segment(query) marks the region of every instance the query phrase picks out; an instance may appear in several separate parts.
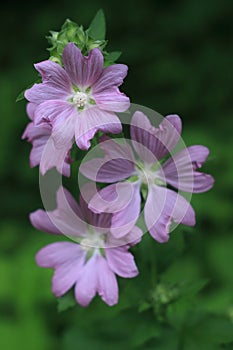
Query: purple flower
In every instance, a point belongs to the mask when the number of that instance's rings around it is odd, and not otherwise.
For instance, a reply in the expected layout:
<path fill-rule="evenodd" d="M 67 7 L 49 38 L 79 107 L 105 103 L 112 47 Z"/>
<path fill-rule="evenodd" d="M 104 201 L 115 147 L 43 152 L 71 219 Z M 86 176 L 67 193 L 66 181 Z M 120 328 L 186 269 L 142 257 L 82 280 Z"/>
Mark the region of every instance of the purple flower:
<path fill-rule="evenodd" d="M 130 245 L 123 240 L 117 242 L 108 231 L 111 223 L 111 214 L 95 214 L 89 210 L 86 203 L 81 196 L 79 206 L 68 191 L 60 187 L 57 193 L 57 209 L 51 212 L 46 212 L 42 210 L 38 210 L 30 214 L 30 219 L 33 226 L 38 229 L 44 231 L 54 234 L 65 234 L 73 239 L 74 242 L 65 241 L 50 244 L 41 249 L 36 256 L 36 261 L 39 266 L 55 269 L 52 281 L 52 291 L 57 298 L 63 295 L 75 285 L 75 297 L 78 303 L 83 306 L 88 306 L 94 296 L 98 293 L 104 302 L 111 306 L 118 302 L 118 286 L 115 274 L 127 278 L 135 277 L 139 272 L 135 264 L 133 256 L 129 251 Z M 137 241 L 133 242 L 134 245 L 141 239 L 141 230 L 135 226 L 129 234 L 133 237 L 137 236 Z M 92 190 L 91 186 L 87 185 L 81 191 L 90 197 Z"/>
<path fill-rule="evenodd" d="M 186 148 L 176 153 L 170 158 L 163 162 L 164 158 L 174 149 L 180 138 L 182 122 L 178 115 L 170 115 L 163 119 L 158 128 L 153 127 L 147 117 L 141 112 L 135 112 L 132 118 L 130 131 L 133 149 L 127 142 L 123 143 L 104 137 L 100 146 L 105 154 L 104 159 L 97 158 L 83 164 L 79 170 L 88 178 L 94 181 L 107 183 L 120 182 L 108 186 L 101 190 L 89 203 L 89 207 L 96 212 L 114 212 L 111 231 L 115 237 L 122 237 L 136 222 L 139 216 L 141 207 L 141 194 L 145 198 L 144 219 L 150 234 L 159 242 L 166 242 L 169 238 L 169 232 L 172 221 L 190 226 L 195 225 L 195 213 L 192 207 L 185 198 L 175 191 L 166 187 L 167 184 L 178 190 L 193 193 L 208 191 L 213 185 L 214 181 L 212 176 L 198 171 L 207 158 L 209 151 L 206 147 L 197 145 Z M 135 159 L 134 150 L 139 158 Z"/>
<path fill-rule="evenodd" d="M 35 125 L 43 125 L 48 122 L 52 127 L 52 133 L 57 149 L 66 144 L 72 142 L 74 134 L 78 147 L 85 150 L 90 147 L 90 141 L 98 130 L 105 132 L 117 133 L 121 132 L 122 128 L 120 121 L 114 112 L 122 112 L 128 109 L 130 103 L 128 97 L 119 91 L 118 87 L 122 84 L 127 72 L 127 66 L 122 64 L 115 64 L 109 67 L 103 68 L 103 56 L 100 50 L 96 48 L 90 51 L 88 57 L 83 56 L 80 49 L 76 47 L 73 43 L 68 43 L 63 52 L 63 60 L 64 68 L 52 61 L 47 60 L 36 64 L 35 67 L 42 76 L 42 83 L 36 84 L 25 92 L 25 97 L 32 103 L 37 105 L 35 112 Z"/>
<path fill-rule="evenodd" d="M 70 176 L 70 164 L 72 160 L 70 156 L 70 151 L 72 147 L 72 143 L 68 144 L 68 143 L 63 147 L 59 149 L 55 147 L 53 139 L 51 136 L 52 131 L 52 127 L 49 123 L 39 126 L 35 126 L 33 122 L 34 118 L 34 113 L 37 106 L 32 103 L 28 103 L 27 108 L 27 113 L 31 121 L 27 126 L 22 136 L 22 139 L 25 139 L 32 144 L 32 148 L 30 154 L 30 166 L 33 167 L 40 165 L 40 170 L 43 176 L 49 169 L 55 167 L 62 174 L 68 177 Z"/>

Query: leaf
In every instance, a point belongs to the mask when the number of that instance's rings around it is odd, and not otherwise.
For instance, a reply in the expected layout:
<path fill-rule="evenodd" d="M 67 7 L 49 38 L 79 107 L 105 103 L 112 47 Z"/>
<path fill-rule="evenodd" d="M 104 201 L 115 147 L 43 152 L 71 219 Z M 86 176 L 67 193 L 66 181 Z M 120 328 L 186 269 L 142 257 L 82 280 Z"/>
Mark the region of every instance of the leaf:
<path fill-rule="evenodd" d="M 69 292 L 63 296 L 57 299 L 58 303 L 57 308 L 58 312 L 62 312 L 65 311 L 70 308 L 75 306 L 76 304 L 76 302 L 74 298 L 73 291 L 72 291 L 70 292 Z"/>
<path fill-rule="evenodd" d="M 115 51 L 108 53 L 108 54 L 106 58 L 106 60 L 110 62 L 114 62 L 118 60 L 122 53 L 121 51 Z"/>
<path fill-rule="evenodd" d="M 16 99 L 16 102 L 18 102 L 24 99 L 25 97 L 24 98 L 25 89 L 21 91 L 18 95 Z"/>
<path fill-rule="evenodd" d="M 89 28 L 88 32 L 90 37 L 95 40 L 103 40 L 105 39 L 106 31 L 106 23 L 104 13 L 102 9 L 100 9 L 95 16 L 90 25 Z"/>

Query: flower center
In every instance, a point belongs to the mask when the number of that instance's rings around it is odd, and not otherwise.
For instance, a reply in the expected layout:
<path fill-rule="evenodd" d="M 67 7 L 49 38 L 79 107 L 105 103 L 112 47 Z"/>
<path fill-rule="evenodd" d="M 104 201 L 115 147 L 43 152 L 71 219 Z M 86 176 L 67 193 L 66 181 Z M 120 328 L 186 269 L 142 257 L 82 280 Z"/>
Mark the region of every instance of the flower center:
<path fill-rule="evenodd" d="M 75 105 L 79 108 L 82 108 L 87 104 L 88 98 L 87 94 L 83 92 L 77 91 L 79 92 L 75 92 L 74 96 L 73 94 L 73 98 L 72 100 Z"/>
<path fill-rule="evenodd" d="M 104 246 L 104 241 L 100 234 L 95 233 L 91 233 L 88 237 L 83 238 L 80 243 L 81 246 L 83 250 L 90 251 L 98 250 Z"/>

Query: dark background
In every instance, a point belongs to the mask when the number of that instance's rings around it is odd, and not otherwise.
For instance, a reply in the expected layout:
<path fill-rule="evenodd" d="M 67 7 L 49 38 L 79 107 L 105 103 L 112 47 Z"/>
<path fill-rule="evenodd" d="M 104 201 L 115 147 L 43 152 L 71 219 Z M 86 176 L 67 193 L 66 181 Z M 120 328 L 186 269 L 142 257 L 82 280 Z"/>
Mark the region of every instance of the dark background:
<path fill-rule="evenodd" d="M 0 229 L 0 348 L 8 350 L 22 349 L 29 350 L 110 349 L 168 349 L 203 349 L 220 349 L 214 345 L 204 345 L 201 331 L 193 336 L 185 336 L 184 327 L 187 319 L 195 321 L 195 311 L 200 308 L 203 314 L 217 314 L 233 320 L 233 241 L 232 222 L 233 173 L 232 150 L 233 114 L 232 91 L 233 71 L 232 67 L 233 51 L 233 1 L 220 0 L 152 1 L 88 1 L 35 1 L 5 2 L 1 7 L 1 16 L 0 131 L 1 218 Z M 21 135 L 28 121 L 25 112 L 25 101 L 16 104 L 15 100 L 19 92 L 29 85 L 37 77 L 32 64 L 48 58 L 46 37 L 50 30 L 59 30 L 66 17 L 87 27 L 99 8 L 103 8 L 107 21 L 107 38 L 109 42 L 108 50 L 119 50 L 123 52 L 119 61 L 129 66 L 129 74 L 122 88 L 131 98 L 132 102 L 150 107 L 162 114 L 177 113 L 183 118 L 183 138 L 187 145 L 204 144 L 210 148 L 212 154 L 203 169 L 217 179 L 214 189 L 207 193 L 193 196 L 192 202 L 197 214 L 197 227 L 191 231 L 181 227 L 172 233 L 171 241 L 166 245 L 160 245 L 146 237 L 134 252 L 141 273 L 139 277 L 128 281 L 120 281 L 120 302 L 117 307 L 109 308 L 96 299 L 88 309 L 76 308 L 57 314 L 56 301 L 50 291 L 50 280 L 53 272 L 38 268 L 34 261 L 34 254 L 46 243 L 52 242 L 54 238 L 33 229 L 28 222 L 28 213 L 41 207 L 38 183 L 38 168 L 30 169 L 28 160 L 30 145 L 21 140 Z M 154 293 L 157 285 L 163 281 L 169 285 L 175 282 L 208 280 L 203 290 L 191 298 L 191 303 L 178 305 L 177 317 L 182 320 L 179 327 L 167 325 L 163 318 L 163 303 L 159 300 L 153 309 L 138 313 L 141 304 Z M 221 342 L 227 341 L 223 336 Z M 231 349 L 231 344 L 225 347 Z"/>

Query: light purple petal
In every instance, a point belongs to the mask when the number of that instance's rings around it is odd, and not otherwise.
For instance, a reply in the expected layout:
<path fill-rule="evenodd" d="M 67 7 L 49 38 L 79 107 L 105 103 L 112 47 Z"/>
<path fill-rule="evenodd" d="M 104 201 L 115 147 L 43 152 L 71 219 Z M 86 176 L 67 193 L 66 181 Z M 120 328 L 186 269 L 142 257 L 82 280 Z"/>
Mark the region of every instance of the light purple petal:
<path fill-rule="evenodd" d="M 29 216 L 31 224 L 37 229 L 48 233 L 55 234 L 61 234 L 61 233 L 58 229 L 53 223 L 50 219 L 48 214 L 46 211 L 39 209 L 32 213 Z"/>
<path fill-rule="evenodd" d="M 118 112 L 122 112 L 126 111 L 129 107 L 130 105 L 130 101 L 128 97 L 123 93 L 121 93 L 117 87 L 113 87 L 111 88 L 98 93 L 93 93 L 93 97 L 95 101 L 99 108 L 105 110 Z"/>
<path fill-rule="evenodd" d="M 155 128 L 150 122 L 146 115 L 139 111 L 136 111 L 132 117 L 130 130 L 132 142 L 135 149 L 138 154 L 143 161 L 147 163 L 155 163 L 156 161 L 161 159 L 173 150 L 180 138 L 181 126 L 181 119 L 176 115 L 170 115 L 163 119 L 158 128 Z"/>
<path fill-rule="evenodd" d="M 42 78 L 43 83 L 46 83 L 55 88 L 70 93 L 72 90 L 72 85 L 68 75 L 64 69 L 58 64 L 50 60 L 46 60 L 41 62 L 34 65 L 37 70 L 40 74 Z"/>
<path fill-rule="evenodd" d="M 35 116 L 34 120 L 36 125 L 46 122 L 48 122 L 53 123 L 55 119 L 67 121 L 65 120 L 71 115 L 73 115 L 76 110 L 74 106 L 70 103 L 65 101 L 54 100 L 50 100 L 42 103 L 36 108 L 35 112 Z"/>
<path fill-rule="evenodd" d="M 121 85 L 128 72 L 128 68 L 126 65 L 122 64 L 114 64 L 103 69 L 103 71 L 100 77 L 92 87 L 92 90 L 94 94 L 104 92 L 102 91 L 107 90 L 115 86 L 117 87 Z"/>
<path fill-rule="evenodd" d="M 38 84 L 35 84 L 29 89 L 25 91 L 25 98 L 32 103 L 39 104 L 49 100 L 63 100 L 67 98 L 70 94 L 71 93 L 66 91 L 61 88 L 55 87 L 46 83 L 42 83 Z"/>
<path fill-rule="evenodd" d="M 85 88 L 89 87 L 98 79 L 101 74 L 103 66 L 103 56 L 100 50 L 96 48 L 90 51 L 88 57 L 83 56 L 81 51 L 76 45 L 72 43 L 68 43 L 65 48 L 63 52 L 63 61 L 65 69 L 73 83 L 79 87 Z"/>
<path fill-rule="evenodd" d="M 115 274 L 112 271 L 108 265 L 106 259 L 101 256 L 97 256 L 98 278 L 98 293 L 104 302 L 110 306 L 117 304 L 118 300 L 118 286 Z"/>
<path fill-rule="evenodd" d="M 99 138 L 100 144 L 101 145 L 99 145 L 101 149 L 108 158 L 109 160 L 111 159 L 120 158 L 127 159 L 130 161 L 135 162 L 135 159 L 133 151 L 131 147 L 127 141 L 125 140 L 119 139 L 112 139 L 105 135 L 104 135 Z"/>
<path fill-rule="evenodd" d="M 120 183 L 109 185 L 102 189 L 93 196 L 89 203 L 89 208 L 96 213 L 103 213 L 101 212 L 110 213 L 115 213 L 127 207 L 129 203 L 131 203 L 132 198 L 134 195 L 134 188 L 131 183 L 127 182 L 122 182 L 124 183 L 118 182 Z"/>
<path fill-rule="evenodd" d="M 99 141 L 101 141 L 100 146 L 101 150 L 105 153 L 105 158 L 95 158 L 88 161 L 82 163 L 80 167 L 80 172 L 89 179 L 93 181 L 98 182 L 110 183 L 120 181 L 127 178 L 135 173 L 134 156 L 130 147 L 127 143 L 122 144 L 116 140 L 105 137 L 101 137 Z"/>
<path fill-rule="evenodd" d="M 107 248 L 105 250 L 106 258 L 109 266 L 112 271 L 118 275 L 125 278 L 129 278 L 134 277 L 138 275 L 138 270 L 136 265 L 134 259 L 133 255 L 129 252 L 128 251 L 128 247 L 126 246 L 127 247 Z"/>
<path fill-rule="evenodd" d="M 33 167 L 39 165 L 44 148 L 44 147 L 48 140 L 51 134 L 51 127 L 50 125 L 46 125 L 42 127 L 40 126 L 36 127 L 32 122 L 27 125 L 27 126 L 22 136 L 22 139 L 27 139 L 28 142 L 32 143 L 32 148 L 30 154 L 30 166 Z"/>
<path fill-rule="evenodd" d="M 52 128 L 50 124 L 45 124 L 42 126 L 36 126 L 32 123 L 29 123 L 26 128 L 22 136 L 23 139 L 27 138 L 28 142 L 32 142 L 32 148 L 30 154 L 30 166 L 34 167 L 40 164 L 40 170 L 43 176 L 50 168 L 56 167 L 59 172 L 66 176 L 70 176 L 70 167 L 71 159 L 69 154 L 72 144 L 66 144 L 63 148 L 57 149 L 51 136 Z"/>
<path fill-rule="evenodd" d="M 165 181 L 174 187 L 180 190 L 188 192 L 198 193 L 207 191 L 213 187 L 214 181 L 213 177 L 211 175 L 195 171 L 200 168 L 206 160 L 209 154 L 209 149 L 203 146 L 196 145 L 184 149 L 176 154 L 171 158 L 164 163 L 162 170 L 165 177 Z"/>
<path fill-rule="evenodd" d="M 70 164 L 72 160 L 70 156 L 70 151 L 72 147 L 72 143 L 68 144 L 70 143 L 65 144 L 63 148 L 56 148 L 52 137 L 50 137 L 44 148 L 41 156 L 40 165 L 40 171 L 43 176 L 48 170 L 53 168 L 54 167 L 56 168 L 58 172 L 59 172 L 65 176 L 69 177 L 70 175 Z"/>
<path fill-rule="evenodd" d="M 55 295 L 59 297 L 67 292 L 76 282 L 81 269 L 83 265 L 85 260 L 86 252 L 77 244 L 72 243 L 68 242 L 57 242 L 49 245 L 43 248 L 37 253 L 36 257 L 36 261 L 39 266 L 44 267 L 51 267 L 55 269 L 52 281 L 52 290 Z"/>
<path fill-rule="evenodd" d="M 48 213 L 51 220 L 58 229 L 64 234 L 72 237 L 85 236 L 87 231 L 87 227 L 86 223 L 83 218 L 81 210 L 77 203 L 72 196 L 67 190 L 62 187 L 60 187 L 57 192 L 57 208 L 53 211 Z"/>
<path fill-rule="evenodd" d="M 57 242 L 48 245 L 41 249 L 36 255 L 36 260 L 37 264 L 41 267 L 52 268 L 56 268 L 63 264 L 64 264 L 70 261 L 73 261 L 85 258 L 86 253 L 78 244 L 69 242 Z"/>
<path fill-rule="evenodd" d="M 141 241 L 143 234 L 142 230 L 138 227 L 136 226 L 135 225 L 127 235 L 126 235 L 120 238 L 120 239 L 115 237 L 111 234 L 108 234 L 106 238 L 105 245 L 106 248 L 112 248 L 124 246 L 127 246 L 128 248 L 137 244 Z"/>
<path fill-rule="evenodd" d="M 170 227 L 172 220 L 177 223 L 182 223 L 186 225 L 191 226 L 195 225 L 195 213 L 192 207 L 186 200 L 186 199 L 177 193 L 166 188 L 153 185 L 149 188 L 148 195 L 144 209 L 145 222 L 151 235 L 152 235 L 154 239 L 161 243 L 166 242 L 169 238 L 169 233 Z"/>
<path fill-rule="evenodd" d="M 34 115 L 36 107 L 37 109 L 37 104 L 32 103 L 28 102 L 30 103 L 27 103 L 26 110 L 28 117 L 33 121 L 34 119 Z"/>
<path fill-rule="evenodd" d="M 75 297 L 78 303 L 84 307 L 88 306 L 91 301 L 94 297 L 96 295 L 98 287 L 98 271 L 97 256 L 93 255 L 86 263 L 83 267 L 81 271 L 77 282 L 75 286 Z"/>
<path fill-rule="evenodd" d="M 135 224 L 140 214 L 141 204 L 140 185 L 139 181 L 134 183 L 128 183 L 130 184 L 128 185 L 132 187 L 132 193 L 133 191 L 132 197 L 127 206 L 123 207 L 120 211 L 114 213 L 113 216 L 112 221 L 111 232 L 115 238 L 120 238 L 122 237 L 131 231 Z"/>
<path fill-rule="evenodd" d="M 108 133 L 112 133 L 116 134 L 122 132 L 122 126 L 119 120 L 115 113 L 100 110 L 96 107 L 92 107 L 82 112 L 81 112 L 76 121 L 75 128 L 75 134 L 76 142 L 79 148 L 86 150 L 91 146 L 90 141 L 98 130 Z"/>
<path fill-rule="evenodd" d="M 96 179 L 97 182 L 110 183 L 116 182 L 119 181 L 126 179 L 131 176 L 135 174 L 134 164 L 130 161 L 126 159 L 114 159 L 112 160 L 106 161 L 100 168 L 97 174 Z"/>
<path fill-rule="evenodd" d="M 106 232 L 106 228 L 108 233 L 111 226 L 111 221 L 112 215 L 107 213 L 97 214 L 92 211 L 88 208 L 88 203 L 89 205 L 90 201 L 97 192 L 96 184 L 92 183 L 87 183 L 81 187 L 80 192 L 80 207 L 82 211 L 83 214 L 87 220 L 88 224 L 92 226 L 95 231 L 102 231 L 98 229 L 101 228 L 105 229 L 102 233 Z"/>

